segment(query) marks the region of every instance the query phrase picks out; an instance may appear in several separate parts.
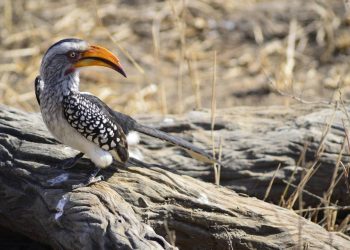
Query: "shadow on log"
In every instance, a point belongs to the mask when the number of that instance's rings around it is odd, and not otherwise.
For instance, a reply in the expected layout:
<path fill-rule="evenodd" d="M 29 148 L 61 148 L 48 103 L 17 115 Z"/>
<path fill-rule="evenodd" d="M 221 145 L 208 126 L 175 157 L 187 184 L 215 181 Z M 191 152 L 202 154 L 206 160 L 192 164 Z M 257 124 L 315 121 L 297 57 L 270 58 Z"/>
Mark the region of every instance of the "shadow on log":
<path fill-rule="evenodd" d="M 21 233 L 58 249 L 169 249 L 173 247 L 167 242 L 175 243 L 180 249 L 275 249 L 298 248 L 319 249 L 323 248 L 336 249 L 348 249 L 350 238 L 340 233 L 328 232 L 321 227 L 297 215 L 292 211 L 253 198 L 241 196 L 226 188 L 203 182 L 186 175 L 178 175 L 161 168 L 154 167 L 149 169 L 138 167 L 118 168 L 112 167 L 102 171 L 105 181 L 71 191 L 70 186 L 86 179 L 91 169 L 88 159 L 83 159 L 77 166 L 70 170 L 63 170 L 56 168 L 62 161 L 76 153 L 58 143 L 49 135 L 38 114 L 28 114 L 17 110 L 2 106 L 0 113 L 0 225 Z M 222 181 L 226 183 L 231 176 L 232 186 L 245 181 L 238 179 L 243 176 L 242 168 L 244 162 L 248 167 L 258 163 L 258 158 L 269 159 L 268 155 L 249 153 L 253 157 L 239 158 L 236 152 L 251 151 L 249 140 L 243 140 L 248 133 L 238 133 L 240 126 L 252 126 L 248 115 L 245 120 L 230 122 L 239 112 L 225 112 L 227 119 L 219 118 L 218 128 L 222 130 L 220 134 L 226 138 L 223 151 L 224 163 L 229 167 L 222 171 Z M 210 178 L 211 167 L 198 167 L 190 160 L 185 160 L 171 154 L 170 148 L 163 148 L 152 140 L 144 141 L 145 151 L 151 150 L 155 161 L 174 171 L 175 167 L 180 166 L 177 171 L 185 174 L 186 170 L 195 177 Z M 273 148 L 266 147 L 268 140 L 264 141 L 267 131 L 262 129 L 270 122 L 269 128 L 288 127 L 288 122 L 278 123 L 271 112 L 260 110 L 260 128 L 250 128 L 255 132 L 256 150 L 260 139 L 261 152 L 278 152 L 278 159 L 293 159 L 294 149 L 287 147 L 290 153 L 283 157 L 283 150 L 288 138 L 275 136 Z M 179 131 L 190 129 L 195 138 L 199 133 L 192 124 L 207 129 L 205 118 L 197 119 L 204 113 L 195 113 L 196 121 L 174 123 L 165 127 Z M 289 124 L 303 124 L 302 120 L 294 116 L 289 118 Z M 295 126 L 294 133 L 299 129 Z M 260 165 L 261 173 L 264 166 Z"/>

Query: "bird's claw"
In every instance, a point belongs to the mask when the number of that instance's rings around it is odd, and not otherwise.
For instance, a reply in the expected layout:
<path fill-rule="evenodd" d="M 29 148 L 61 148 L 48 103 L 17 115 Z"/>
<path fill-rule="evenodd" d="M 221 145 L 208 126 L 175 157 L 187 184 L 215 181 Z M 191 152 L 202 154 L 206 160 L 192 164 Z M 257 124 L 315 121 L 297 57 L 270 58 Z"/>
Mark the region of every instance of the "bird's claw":
<path fill-rule="evenodd" d="M 104 180 L 104 177 L 101 175 L 97 176 L 100 170 L 100 168 L 95 168 L 95 169 L 91 174 L 88 179 L 87 182 L 82 183 L 75 185 L 72 186 L 72 188 L 73 190 L 81 187 L 86 187 L 90 185 L 98 182 Z"/>

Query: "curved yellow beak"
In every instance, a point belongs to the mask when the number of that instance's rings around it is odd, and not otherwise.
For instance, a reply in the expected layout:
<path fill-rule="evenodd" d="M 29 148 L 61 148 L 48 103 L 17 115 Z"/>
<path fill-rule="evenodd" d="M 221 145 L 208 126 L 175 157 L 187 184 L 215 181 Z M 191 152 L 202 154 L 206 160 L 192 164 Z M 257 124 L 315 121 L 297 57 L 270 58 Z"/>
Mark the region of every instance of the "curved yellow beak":
<path fill-rule="evenodd" d="M 110 68 L 117 71 L 125 77 L 126 77 L 126 75 L 119 60 L 117 56 L 116 56 L 111 52 L 105 48 L 95 45 L 91 45 L 88 50 L 87 50 L 83 52 L 79 61 L 74 64 L 74 67 L 79 68 L 77 67 L 96 66 L 101 66 Z"/>

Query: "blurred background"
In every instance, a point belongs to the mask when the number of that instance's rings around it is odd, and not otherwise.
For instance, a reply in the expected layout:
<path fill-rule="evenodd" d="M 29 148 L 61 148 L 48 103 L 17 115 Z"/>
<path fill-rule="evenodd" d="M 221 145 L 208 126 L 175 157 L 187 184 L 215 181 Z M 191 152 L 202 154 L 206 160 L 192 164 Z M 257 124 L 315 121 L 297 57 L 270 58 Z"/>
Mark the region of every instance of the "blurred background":
<path fill-rule="evenodd" d="M 63 38 L 74 37 L 86 39 L 89 43 L 103 45 L 118 55 L 128 76 L 127 80 L 111 70 L 100 68 L 82 70 L 81 89 L 97 95 L 115 109 L 130 114 L 157 113 L 161 114 L 181 113 L 198 108 L 210 108 L 213 94 L 216 98 L 217 108 L 224 108 L 242 105 L 289 105 L 299 99 L 309 102 L 328 102 L 337 98 L 339 87 L 345 97 L 350 97 L 349 55 L 350 51 L 350 18 L 347 1 L 337 0 L 275 0 L 248 0 L 244 1 L 224 0 L 54 0 L 0 0 L 0 21 L 0 102 L 29 111 L 38 111 L 33 88 L 34 79 L 38 73 L 42 56 L 51 44 Z"/>

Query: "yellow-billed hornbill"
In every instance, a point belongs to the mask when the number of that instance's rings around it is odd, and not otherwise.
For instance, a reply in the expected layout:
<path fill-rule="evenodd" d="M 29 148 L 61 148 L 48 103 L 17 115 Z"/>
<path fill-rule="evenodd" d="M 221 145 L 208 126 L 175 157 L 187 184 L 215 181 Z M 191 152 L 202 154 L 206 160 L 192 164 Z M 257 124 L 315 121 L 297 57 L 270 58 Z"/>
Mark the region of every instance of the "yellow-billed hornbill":
<path fill-rule="evenodd" d="M 205 162 L 217 162 L 203 150 L 184 140 L 153 128 L 142 125 L 129 116 L 112 110 L 98 98 L 88 93 L 79 91 L 79 73 L 78 68 L 89 66 L 104 66 L 115 70 L 126 77 L 118 58 L 105 48 L 94 45 L 90 45 L 85 41 L 79 39 L 71 38 L 58 41 L 49 48 L 42 59 L 40 74 L 35 81 L 35 89 L 36 97 L 40 106 L 43 119 L 47 127 L 57 140 L 81 152 L 73 159 L 72 163 L 86 154 L 97 167 L 89 181 L 95 177 L 99 169 L 108 167 L 114 159 L 122 163 L 127 161 L 129 157 L 127 136 L 134 131 L 163 140 L 185 149 L 192 157 Z"/>

